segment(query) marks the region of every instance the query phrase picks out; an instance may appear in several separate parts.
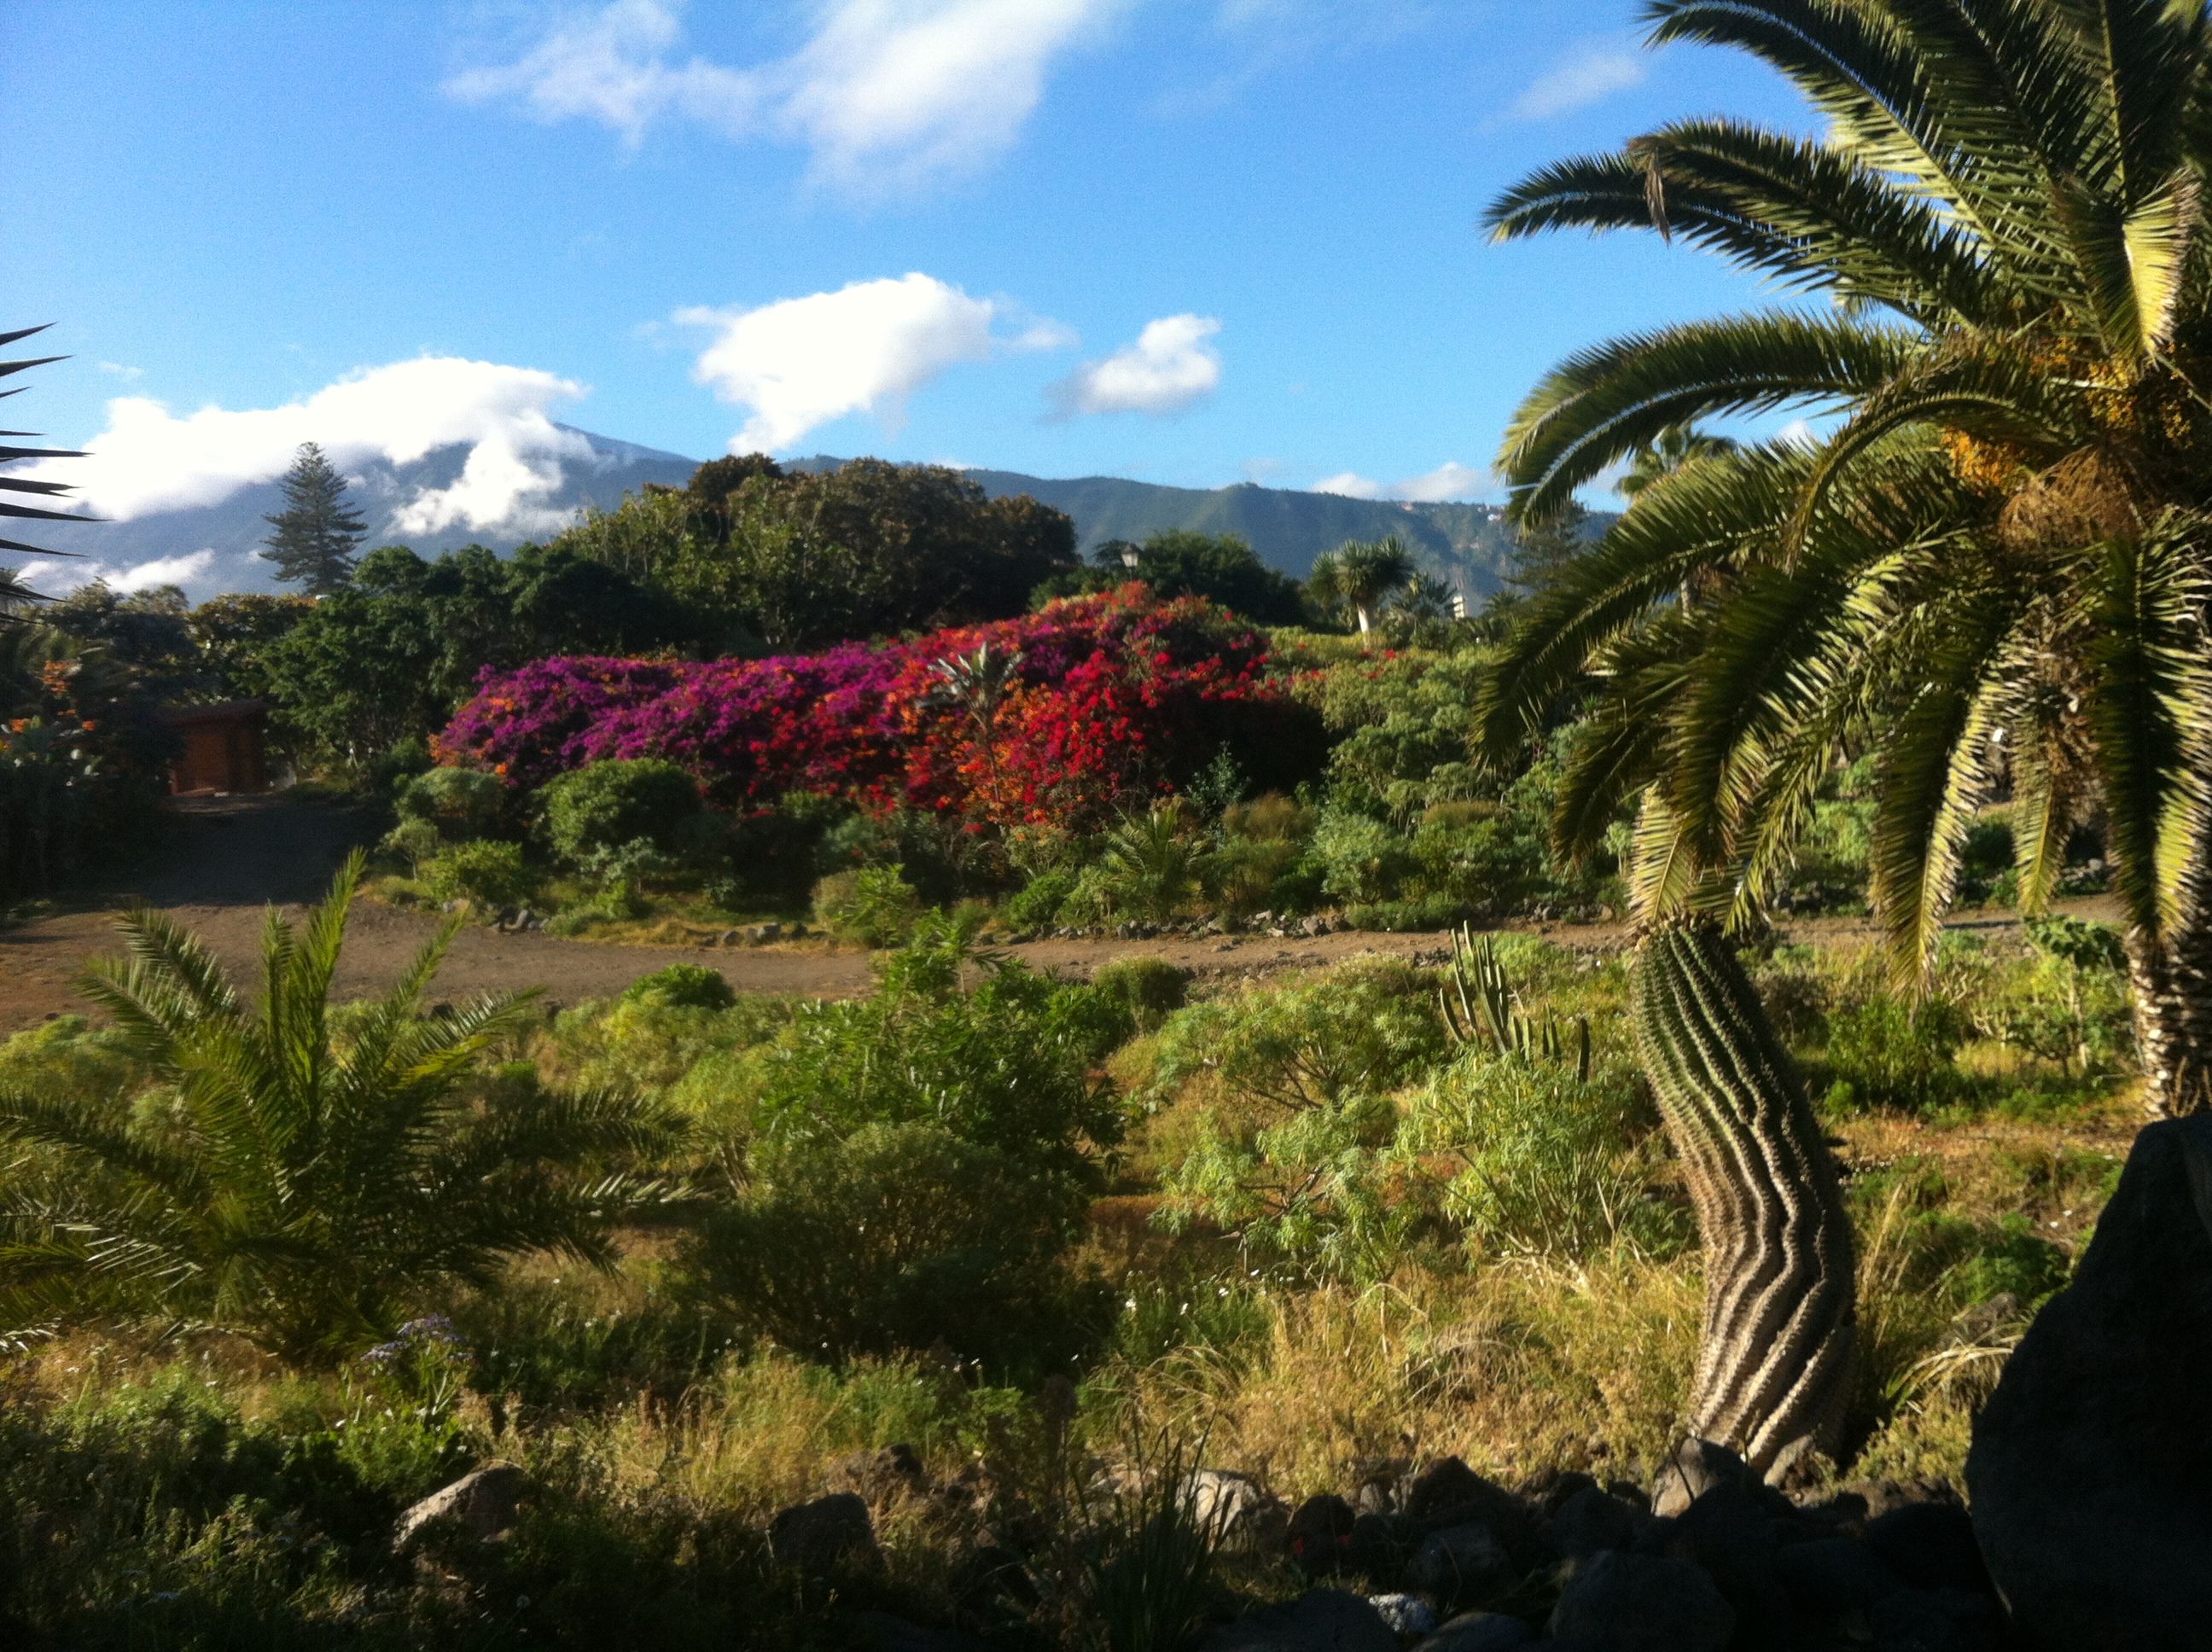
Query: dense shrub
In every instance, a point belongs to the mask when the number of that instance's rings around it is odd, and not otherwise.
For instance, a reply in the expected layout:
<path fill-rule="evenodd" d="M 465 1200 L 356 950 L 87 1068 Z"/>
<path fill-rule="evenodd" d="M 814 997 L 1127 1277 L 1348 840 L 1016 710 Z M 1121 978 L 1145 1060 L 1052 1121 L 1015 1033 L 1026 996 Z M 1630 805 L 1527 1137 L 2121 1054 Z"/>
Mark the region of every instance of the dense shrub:
<path fill-rule="evenodd" d="M 902 865 L 866 865 L 856 871 L 836 873 L 821 879 L 815 887 L 811 905 L 816 921 L 834 936 L 874 948 L 897 946 L 908 938 L 924 908 L 916 890 L 906 880 Z"/>
<path fill-rule="evenodd" d="M 1352 964 L 1291 985 L 1258 988 L 1198 1004 L 1171 1016 L 1162 1030 L 1153 1086 L 1163 1092 L 1202 1076 L 1224 1102 L 1243 1112 L 1308 1108 L 1355 1095 L 1381 1095 L 1412 1080 L 1443 1058 L 1446 1044 L 1433 983 L 1421 971 L 1402 962 L 1379 961 Z"/>
<path fill-rule="evenodd" d="M 789 1139 L 755 1156 L 742 1196 L 714 1211 L 685 1252 L 685 1262 L 707 1293 L 797 1352 L 835 1360 L 943 1344 L 963 1356 L 988 1355 L 1034 1339 L 1056 1285 L 1054 1266 L 1075 1234 L 1085 1204 L 1079 1186 L 933 1124 L 869 1124 L 845 1137 Z"/>
<path fill-rule="evenodd" d="M 1633 1071 L 1622 1062 L 1607 1063 L 1584 1080 L 1569 1065 L 1480 1052 L 1464 1054 L 1411 1100 L 1396 1141 L 1400 1149 L 1447 1177 L 1440 1207 L 1472 1247 L 1486 1254 L 1585 1256 L 1625 1241 L 1648 1248 L 1665 1248 L 1682 1237 L 1681 1212 L 1647 1198 L 1655 1166 L 1643 1143 L 1655 1121 Z"/>
<path fill-rule="evenodd" d="M 678 827 L 699 813 L 702 805 L 696 781 L 674 763 L 651 759 L 597 761 L 550 782 L 539 794 L 543 828 L 555 852 L 571 863 L 640 840 L 665 852 L 676 847 Z"/>
<path fill-rule="evenodd" d="M 720 1011 L 733 1007 L 737 996 L 720 972 L 708 966 L 678 963 L 640 978 L 622 994 L 626 1002 L 659 1004 L 672 1008 Z"/>
<path fill-rule="evenodd" d="M 1016 929 L 1036 930 L 1053 926 L 1078 884 L 1078 873 L 1066 869 L 1050 869 L 1039 872 L 1006 900 L 1004 908 L 1005 920 Z"/>
<path fill-rule="evenodd" d="M 1856 1002 L 1837 1007 L 1828 1017 L 1826 1060 L 1835 1082 L 1827 1097 L 1832 1106 L 1881 1106 L 1912 1109 L 1942 1103 L 1957 1094 L 1961 1078 L 1954 1060 L 1969 1031 L 1965 1017 L 1948 999 L 1931 996 L 1911 1003 L 1879 990 Z"/>
<path fill-rule="evenodd" d="M 1098 995 L 1125 1005 L 1137 1031 L 1148 1033 L 1157 1029 L 1168 1015 L 1184 1007 L 1192 972 L 1157 957 L 1111 959 L 1093 975 L 1091 985 Z"/>
<path fill-rule="evenodd" d="M 401 782 L 396 791 L 395 805 L 401 822 L 424 821 L 432 823 L 444 837 L 457 841 L 498 835 L 511 819 L 513 795 L 495 777 L 474 771 L 449 768 L 432 768 Z"/>
<path fill-rule="evenodd" d="M 529 898 L 538 882 L 519 845 L 507 841 L 481 840 L 454 844 L 424 864 L 422 872 L 434 896 L 441 900 L 467 899 L 496 907 L 519 905 Z"/>
<path fill-rule="evenodd" d="M 915 938 L 882 963 L 878 991 L 861 999 L 803 1004 L 783 1036 L 763 1054 L 752 1128 L 761 1139 L 843 1136 L 873 1124 L 929 1123 L 1085 1186 L 1096 1181 L 1097 1152 L 1120 1139 L 1121 1108 L 1096 1066 L 1127 1029 L 1127 1017 L 1088 987 L 1061 985 L 1013 963 L 987 969 L 968 987 L 962 977 L 975 970 L 963 938 L 948 920 L 933 916 L 919 925 Z"/>

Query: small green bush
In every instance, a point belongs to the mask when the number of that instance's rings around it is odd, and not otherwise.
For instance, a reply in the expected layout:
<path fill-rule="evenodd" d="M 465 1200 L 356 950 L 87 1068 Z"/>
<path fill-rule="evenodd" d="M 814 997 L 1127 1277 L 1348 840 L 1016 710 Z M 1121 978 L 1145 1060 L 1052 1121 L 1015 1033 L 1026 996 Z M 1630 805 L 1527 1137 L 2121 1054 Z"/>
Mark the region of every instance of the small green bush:
<path fill-rule="evenodd" d="M 423 867 L 443 850 L 447 841 L 434 821 L 424 818 L 403 819 L 379 841 L 380 851 L 402 858 L 420 875 Z"/>
<path fill-rule="evenodd" d="M 425 865 L 423 874 L 437 900 L 466 899 L 495 907 L 515 906 L 529 899 L 537 882 L 519 844 L 501 841 L 483 840 L 456 844 Z"/>
<path fill-rule="evenodd" d="M 1157 1030 L 1168 1015 L 1183 1007 L 1193 973 L 1161 958 L 1133 957 L 1112 960 L 1098 969 L 1091 983 L 1097 993 L 1127 1006 L 1137 1031 L 1147 1033 Z"/>
<path fill-rule="evenodd" d="M 508 787 L 495 776 L 471 769 L 440 767 L 404 780 L 397 789 L 394 805 L 402 822 L 428 821 L 447 840 L 460 841 L 500 835 L 512 820 L 513 798 Z"/>
<path fill-rule="evenodd" d="M 1471 1051 L 1440 1074 L 1410 1102 L 1396 1144 L 1413 1162 L 1454 1161 L 1459 1167 L 1442 1193 L 1443 1214 L 1461 1227 L 1469 1245 L 1486 1254 L 1586 1256 L 1626 1242 L 1645 1250 L 1668 1248 L 1683 1236 L 1680 1212 L 1647 1198 L 1655 1166 L 1641 1144 L 1654 1123 L 1632 1068 L 1601 1065 L 1586 1082 L 1564 1064 Z"/>
<path fill-rule="evenodd" d="M 1409 841 L 1378 818 L 1333 808 L 1324 811 L 1312 837 L 1313 852 L 1322 870 L 1322 888 L 1327 896 L 1343 902 L 1373 903 L 1390 900 L 1413 865 Z"/>
<path fill-rule="evenodd" d="M 1200 892 L 1200 850 L 1190 835 L 1181 806 L 1173 801 L 1128 817 L 1105 835 L 1089 880 L 1114 915 L 1167 920 L 1179 914 Z"/>
<path fill-rule="evenodd" d="M 907 939 L 924 908 L 919 894 L 904 876 L 902 865 L 870 865 L 823 878 L 815 886 L 812 908 L 816 921 L 835 936 L 875 948 L 896 946 Z"/>
<path fill-rule="evenodd" d="M 1875 993 L 1861 1001 L 1836 1008 L 1828 1017 L 1826 1061 L 1834 1083 L 1826 1097 L 1830 1105 L 1843 1108 L 1877 1106 L 1915 1110 L 1940 1104 L 1954 1097 L 1963 1080 L 1954 1060 L 1968 1033 L 1963 1016 L 1948 1000 L 1931 998 L 1910 1005 L 1887 993 Z"/>
<path fill-rule="evenodd" d="M 736 994 L 720 972 L 708 966 L 678 963 L 636 980 L 621 996 L 627 1002 L 659 1004 L 672 1007 L 719 1011 L 729 1009 L 736 1003 Z"/>
<path fill-rule="evenodd" d="M 1040 1175 L 1006 1154 L 930 1124 L 869 1125 L 849 1137 L 789 1140 L 757 1157 L 746 1196 L 710 1215 L 684 1260 L 705 1292 L 800 1355 L 837 1361 L 941 1344 L 969 1357 L 1006 1351 L 1010 1337 L 1027 1340 L 1054 1293 L 1054 1265 L 1074 1236 L 1085 1206 L 1081 1190 L 1062 1179 Z"/>
<path fill-rule="evenodd" d="M 538 793 L 543 828 L 550 845 L 562 859 L 577 864 L 595 852 L 605 852 L 640 839 L 665 852 L 675 849 L 681 824 L 701 812 L 702 805 L 696 781 L 678 765 L 657 759 L 599 761 L 554 780 Z"/>
<path fill-rule="evenodd" d="M 1068 869 L 1054 869 L 1040 872 L 1005 902 L 1004 916 L 1007 923 L 1017 929 L 1031 930 L 1047 928 L 1058 921 L 1060 912 L 1077 887 L 1079 873 Z"/>

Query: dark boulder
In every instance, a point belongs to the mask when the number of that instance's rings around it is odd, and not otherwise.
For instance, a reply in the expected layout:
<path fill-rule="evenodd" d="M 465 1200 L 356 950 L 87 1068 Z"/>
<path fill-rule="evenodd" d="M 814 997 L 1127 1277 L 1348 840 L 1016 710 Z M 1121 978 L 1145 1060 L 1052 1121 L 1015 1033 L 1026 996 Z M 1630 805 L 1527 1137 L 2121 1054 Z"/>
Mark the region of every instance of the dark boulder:
<path fill-rule="evenodd" d="M 1331 1573 L 1349 1564 L 1356 1516 L 1352 1509 L 1342 1497 L 1325 1493 L 1308 1497 L 1292 1514 L 1288 1523 L 1285 1541 L 1291 1559 L 1311 1574 Z"/>
<path fill-rule="evenodd" d="M 1845 1535 L 1784 1545 L 1775 1552 L 1774 1574 L 1798 1610 L 1814 1616 L 1828 1616 L 1863 1610 L 1906 1586 L 1898 1575 L 1862 1541 Z"/>
<path fill-rule="evenodd" d="M 1540 1532 L 1549 1548 L 1560 1558 L 1583 1561 L 1604 1550 L 1625 1550 L 1632 1547 L 1640 1531 L 1651 1523 L 1651 1518 L 1645 1511 L 1592 1485 L 1571 1492 L 1546 1520 Z"/>
<path fill-rule="evenodd" d="M 1900 1505 L 1868 1522 L 1864 1534 L 1866 1546 L 1911 1587 L 1925 1589 L 1951 1588 L 1986 1593 L 1991 1588 L 1988 1573 L 1976 1540 L 1972 1521 L 1964 1507 L 1952 1502 L 1928 1502 Z"/>
<path fill-rule="evenodd" d="M 1522 1558 L 1535 1535 L 1533 1513 L 1523 1500 L 1468 1467 L 1460 1458 L 1449 1457 L 1430 1464 L 1405 1492 L 1404 1514 L 1425 1532 L 1472 1523 L 1482 1524 L 1517 1558 Z"/>
<path fill-rule="evenodd" d="M 1550 1634 L 1557 1640 L 1591 1652 L 1724 1652 L 1735 1633 L 1737 1616 L 1710 1576 L 1698 1565 L 1683 1558 L 1610 1552 L 1601 1552 L 1578 1570 L 1562 1592 L 1550 1621 Z"/>
<path fill-rule="evenodd" d="M 2002 1618 L 1996 1601 L 1987 1593 L 1952 1589 L 1906 1589 L 1889 1595 L 1874 1605 L 1866 1614 L 1875 1652 L 1998 1652 L 2002 1642 Z"/>
<path fill-rule="evenodd" d="M 1408 1590 L 1431 1597 L 1447 1607 L 1467 1605 L 1490 1598 L 1511 1584 L 1516 1571 L 1504 1548 L 1485 1524 L 1471 1522 L 1435 1531 L 1424 1539 L 1406 1567 L 1403 1583 Z"/>
<path fill-rule="evenodd" d="M 1398 1638 L 1364 1599 L 1338 1590 L 1315 1590 L 1297 1600 L 1217 1630 L 1200 1644 L 1200 1652 L 1398 1652 Z"/>
<path fill-rule="evenodd" d="M 2027 1331 L 1977 1422 L 1966 1472 L 1980 1551 L 2027 1645 L 2080 1652 L 2109 1648 L 2145 1652 L 2206 1645 L 2212 1601 L 2212 1424 L 2207 1424 L 2204 1373 L 2212 1368 L 2212 1115 L 2148 1125 L 2137 1136 L 2122 1178 L 2069 1287 L 2051 1301 Z"/>
<path fill-rule="evenodd" d="M 1412 1652 L 1509 1652 L 1535 1641 L 1535 1630 L 1522 1619 L 1500 1613 L 1479 1612 L 1462 1614 L 1448 1621 L 1433 1634 L 1418 1643 Z"/>
<path fill-rule="evenodd" d="M 772 1557 L 777 1563 L 817 1576 L 851 1564 L 871 1568 L 881 1563 L 868 1507 L 860 1496 L 842 1491 L 781 1510 L 771 1520 L 769 1534 Z"/>

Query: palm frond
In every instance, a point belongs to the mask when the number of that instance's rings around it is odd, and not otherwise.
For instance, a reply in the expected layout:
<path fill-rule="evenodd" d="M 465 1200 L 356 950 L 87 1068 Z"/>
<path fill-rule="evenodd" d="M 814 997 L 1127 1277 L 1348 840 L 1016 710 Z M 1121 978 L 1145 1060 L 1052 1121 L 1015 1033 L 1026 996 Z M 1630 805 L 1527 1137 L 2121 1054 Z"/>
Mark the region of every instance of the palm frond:
<path fill-rule="evenodd" d="M 1773 313 L 1687 324 L 1620 338 L 1577 354 L 1547 375 L 1525 398 L 1508 427 L 1498 464 L 1513 486 L 1511 509 L 1521 519 L 1539 519 L 1563 506 L 1578 489 L 1670 427 L 1706 418 L 1837 405 L 1874 393 L 1910 367 L 1926 347 L 1908 332 L 1844 319 Z"/>

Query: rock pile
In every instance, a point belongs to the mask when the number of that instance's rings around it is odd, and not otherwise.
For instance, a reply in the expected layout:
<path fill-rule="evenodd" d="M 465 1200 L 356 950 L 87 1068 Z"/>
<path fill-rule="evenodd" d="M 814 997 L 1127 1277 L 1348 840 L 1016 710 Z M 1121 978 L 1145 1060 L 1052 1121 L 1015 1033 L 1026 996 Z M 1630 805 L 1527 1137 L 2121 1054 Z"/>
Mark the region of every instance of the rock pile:
<path fill-rule="evenodd" d="M 1871 1483 L 1803 1505 L 1758 1482 L 1735 1457 L 1707 1449 L 1695 1454 L 1697 1494 L 1665 1515 L 1643 1487 L 1568 1473 L 1522 1491 L 1508 1491 L 1451 1457 L 1414 1471 L 1404 1461 L 1370 1466 L 1348 1497 L 1323 1494 L 1288 1510 L 1249 1477 L 1209 1468 L 1193 1477 L 1192 1498 L 1237 1548 L 1285 1555 L 1309 1582 L 1307 1594 L 1212 1630 L 1200 1652 L 1499 1652 L 1522 1647 L 1574 1652 L 1998 1652 L 2005 1625 L 1962 1503 L 1943 1485 Z M 849 1490 L 787 1511 L 774 1522 L 774 1551 L 786 1564 L 823 1573 L 871 1564 L 876 1553 L 864 1497 Z M 842 1466 L 844 1483 L 873 1497 L 911 1497 L 981 1512 L 973 1486 L 933 1481 L 914 1453 L 899 1447 Z M 987 1539 L 969 1573 L 1001 1600 L 1036 1599 L 1017 1538 Z M 948 1631 L 913 1631 L 925 1639 L 897 1640 L 884 1620 L 871 1625 L 874 1645 L 981 1646 Z"/>

